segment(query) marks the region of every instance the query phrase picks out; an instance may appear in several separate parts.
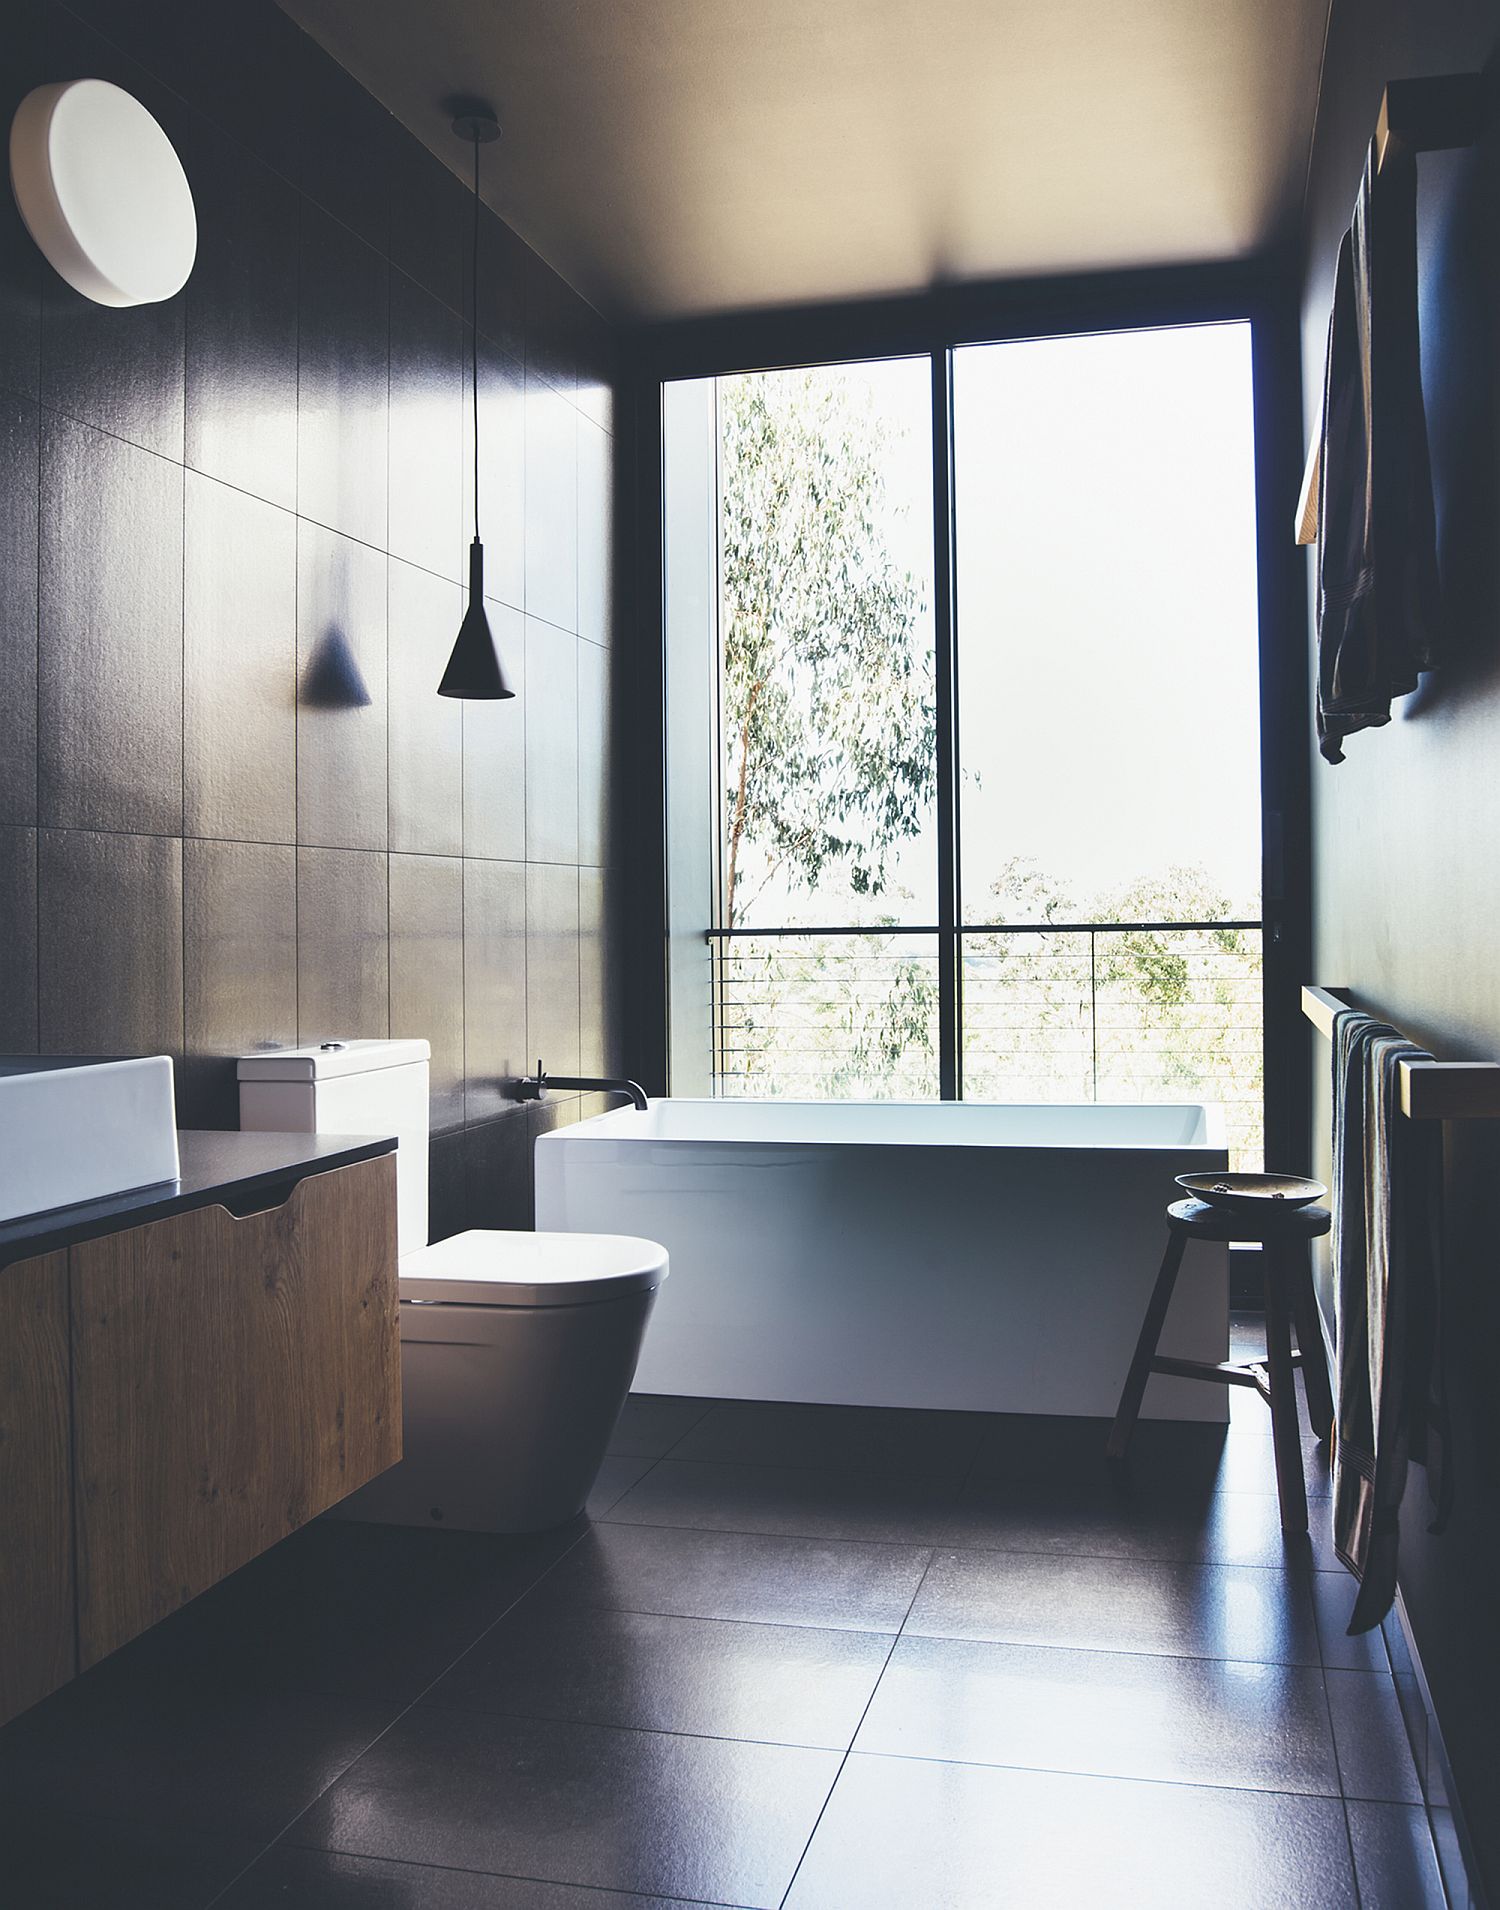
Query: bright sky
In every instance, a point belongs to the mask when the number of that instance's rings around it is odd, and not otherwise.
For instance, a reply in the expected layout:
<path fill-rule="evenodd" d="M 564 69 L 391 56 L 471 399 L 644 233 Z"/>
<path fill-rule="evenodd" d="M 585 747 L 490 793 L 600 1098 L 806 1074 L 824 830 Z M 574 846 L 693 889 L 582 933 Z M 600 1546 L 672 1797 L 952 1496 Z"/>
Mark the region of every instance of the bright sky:
<path fill-rule="evenodd" d="M 1250 333 L 1244 324 L 1057 338 L 965 348 L 954 354 L 964 918 L 987 919 L 990 885 L 1010 856 L 1028 856 L 1080 902 L 1173 865 L 1201 864 L 1237 914 L 1259 915 L 1259 734 Z M 931 610 L 929 364 L 922 358 L 829 371 L 854 382 L 891 427 L 886 533 L 893 555 L 919 578 Z M 932 834 L 902 852 L 899 876 L 911 899 L 864 908 L 767 889 L 753 914 L 761 924 L 860 919 L 877 910 L 911 921 L 934 920 Z"/>

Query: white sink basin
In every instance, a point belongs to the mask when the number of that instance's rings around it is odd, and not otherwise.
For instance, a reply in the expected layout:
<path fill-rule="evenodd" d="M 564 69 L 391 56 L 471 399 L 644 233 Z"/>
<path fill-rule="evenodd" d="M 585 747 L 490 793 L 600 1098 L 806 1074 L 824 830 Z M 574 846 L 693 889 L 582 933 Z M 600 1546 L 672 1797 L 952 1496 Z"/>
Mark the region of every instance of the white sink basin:
<path fill-rule="evenodd" d="M 179 1178 L 172 1062 L 168 1056 L 111 1060 L 77 1060 L 66 1057 L 0 1057 L 0 1222 L 83 1202 L 87 1202 Z"/>

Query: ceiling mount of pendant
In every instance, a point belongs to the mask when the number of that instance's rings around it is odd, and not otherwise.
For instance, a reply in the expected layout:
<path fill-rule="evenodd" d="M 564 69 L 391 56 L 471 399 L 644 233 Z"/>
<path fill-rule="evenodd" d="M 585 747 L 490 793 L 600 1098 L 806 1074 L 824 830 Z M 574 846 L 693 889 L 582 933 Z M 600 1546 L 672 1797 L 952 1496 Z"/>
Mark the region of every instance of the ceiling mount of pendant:
<path fill-rule="evenodd" d="M 501 137 L 501 127 L 494 109 L 483 101 L 469 98 L 454 98 L 444 103 L 451 116 L 451 127 L 454 134 L 468 143 L 489 144 Z"/>

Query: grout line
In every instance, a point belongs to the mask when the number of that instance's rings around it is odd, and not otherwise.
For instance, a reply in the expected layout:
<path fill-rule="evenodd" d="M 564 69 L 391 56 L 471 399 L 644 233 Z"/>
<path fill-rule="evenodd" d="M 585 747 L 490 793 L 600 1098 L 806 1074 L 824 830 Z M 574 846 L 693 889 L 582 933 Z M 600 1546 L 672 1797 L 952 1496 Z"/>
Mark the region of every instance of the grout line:
<path fill-rule="evenodd" d="M 1077 1551 L 1062 1547 L 1045 1548 L 967 1543 L 944 1536 L 922 1534 L 899 1539 L 719 1525 L 665 1523 L 659 1520 L 611 1518 L 606 1515 L 595 1521 L 619 1528 L 753 1538 L 813 1544 L 878 1546 L 895 1549 L 935 1548 L 942 1551 L 982 1556 L 1085 1560 L 1114 1566 L 1191 1568 L 1200 1571 L 1254 1571 L 1286 1575 L 1291 1583 L 1302 1583 L 1311 1575 L 1338 1579 L 1347 1576 L 1341 1568 L 1321 1568 L 1298 1558 L 1266 1563 L 1242 1560 L 1144 1556 L 1115 1552 Z M 643 1483 L 645 1475 L 609 1508 L 611 1513 Z"/>
<path fill-rule="evenodd" d="M 785 1905 L 795 1885 L 797 1877 L 810 1850 L 847 1764 L 901 1637 L 936 1557 L 936 1552 L 930 1552 L 898 1628 L 844 1753 L 839 1766 L 782 1896 L 781 1903 Z"/>
<path fill-rule="evenodd" d="M 848 1747 L 805 1740 L 690 1729 L 666 1725 L 626 1723 L 613 1719 L 550 1711 L 521 1710 L 423 1699 L 420 1706 L 424 1713 L 440 1713 L 461 1718 L 482 1718 L 578 1727 L 621 1734 L 681 1739 L 694 1742 L 751 1745 L 831 1756 L 846 1756 Z M 850 1637 L 868 1634 L 835 1634 Z"/>
<path fill-rule="evenodd" d="M 463 1648 L 447 1666 L 398 1711 L 311 1799 L 304 1803 L 278 1832 L 208 1900 L 204 1910 L 212 1910 L 269 1851 L 287 1838 L 288 1833 L 343 1779 L 356 1763 L 380 1743 L 479 1642 L 572 1551 L 586 1534 L 586 1526 L 543 1571 L 538 1578 L 508 1601 L 493 1621 Z"/>
<path fill-rule="evenodd" d="M 1149 1785 L 1172 1790 L 1207 1791 L 1255 1797 L 1276 1797 L 1339 1804 L 1357 1800 L 1346 1800 L 1339 1791 L 1301 1790 L 1273 1784 L 1261 1785 L 1204 1779 L 1158 1777 L 1139 1773 L 1074 1768 L 1067 1766 L 1028 1764 L 1009 1760 L 945 1757 L 909 1752 L 883 1752 L 860 1749 L 849 1754 L 890 1763 L 910 1763 L 982 1770 L 1018 1771 L 1098 1782 L 1116 1782 Z"/>
<path fill-rule="evenodd" d="M 460 1865 L 346 1850 L 331 1850 L 324 1846 L 288 1843 L 288 1848 L 348 1859 L 359 1863 L 384 1864 L 417 1872 L 429 1870 L 454 1875 L 465 1875 L 500 1882 L 540 1883 L 551 1888 L 618 1899 L 620 1894 L 615 1886 L 576 1883 L 534 1876 L 526 1873 L 483 1871 Z M 686 1898 L 653 1890 L 650 1899 L 651 1903 L 682 1904 L 689 1910 L 742 1910 L 746 1908 L 720 1899 Z"/>

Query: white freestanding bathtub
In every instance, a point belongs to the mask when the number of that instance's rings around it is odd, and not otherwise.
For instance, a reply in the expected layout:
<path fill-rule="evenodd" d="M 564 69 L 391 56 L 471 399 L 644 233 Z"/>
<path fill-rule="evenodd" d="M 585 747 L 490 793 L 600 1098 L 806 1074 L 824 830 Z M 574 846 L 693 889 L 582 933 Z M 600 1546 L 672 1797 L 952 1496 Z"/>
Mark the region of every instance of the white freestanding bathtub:
<path fill-rule="evenodd" d="M 1167 1236 L 1163 1216 L 1179 1171 L 1220 1171 L 1228 1165 L 1218 1109 L 1201 1106 L 802 1103 L 668 1099 L 603 1115 L 541 1137 L 535 1153 L 537 1227 L 641 1235 L 667 1247 L 674 1275 L 662 1290 L 634 1382 L 643 1391 L 734 1398 L 1098 1416 L 1112 1415 Z M 1193 1244 L 1184 1265 L 1161 1350 L 1208 1361 L 1227 1358 L 1227 1249 Z M 1145 1413 L 1158 1418 L 1224 1420 L 1227 1408 L 1221 1389 L 1155 1375 L 1146 1390 Z"/>

